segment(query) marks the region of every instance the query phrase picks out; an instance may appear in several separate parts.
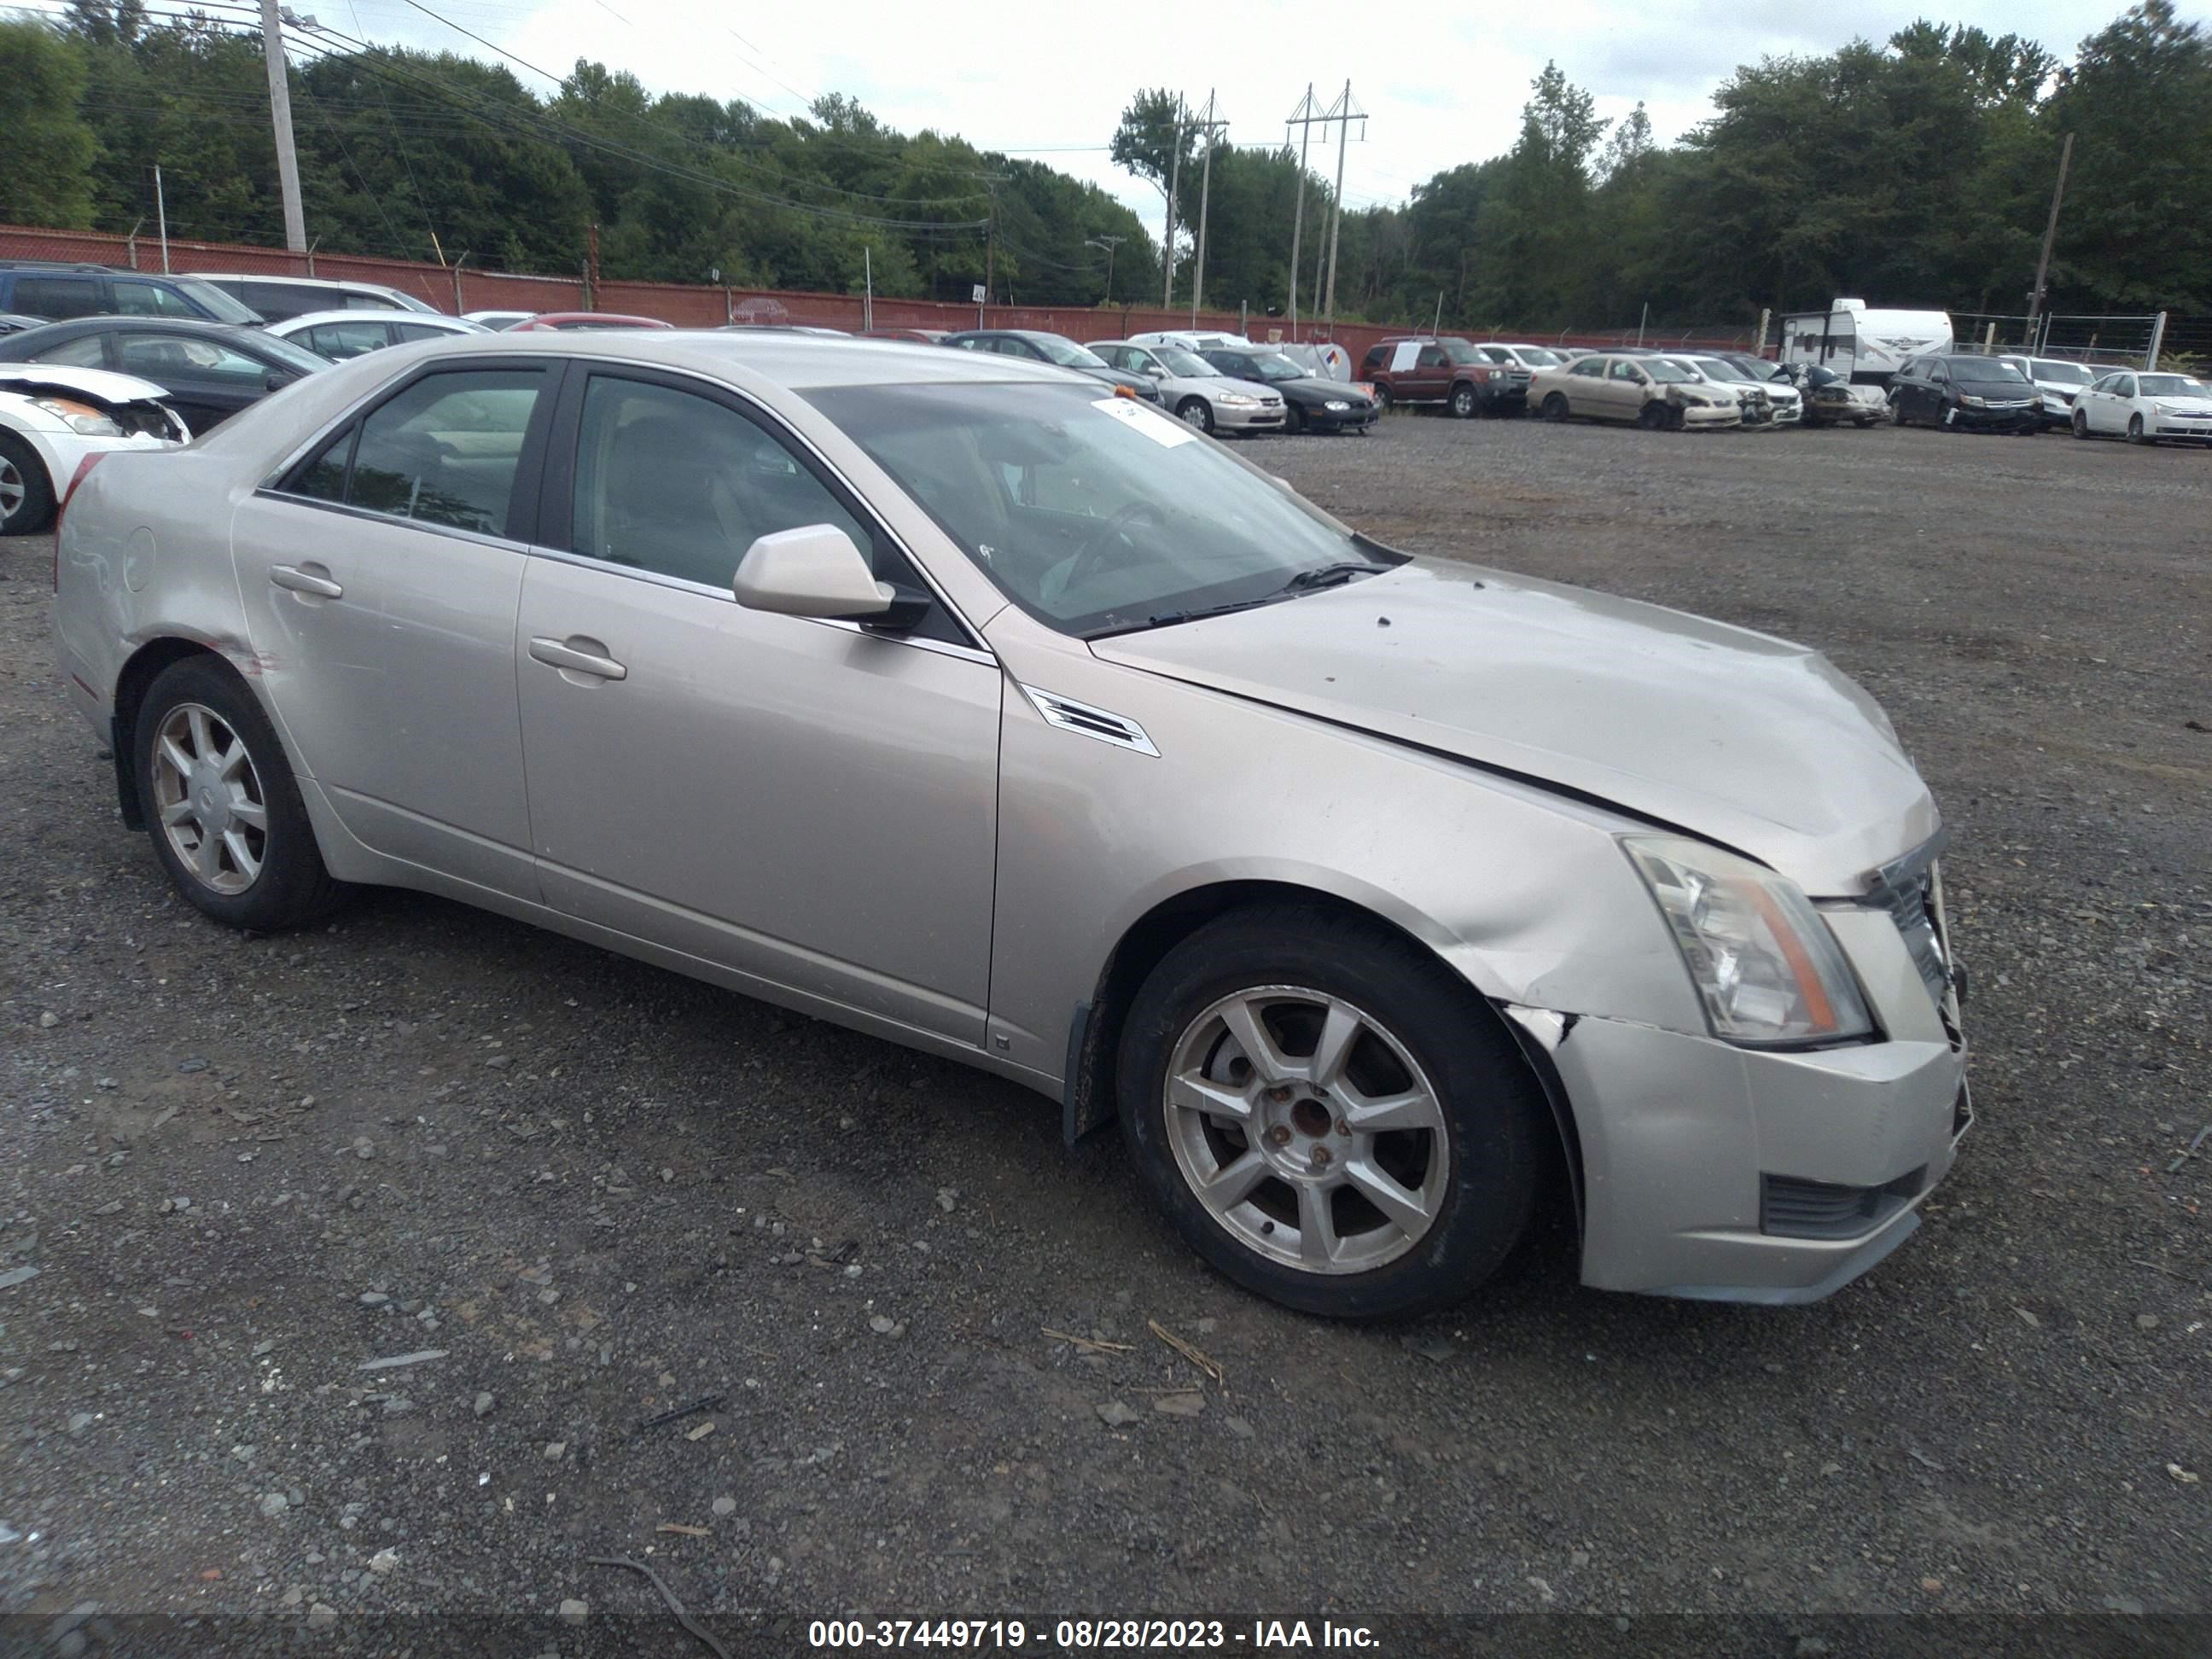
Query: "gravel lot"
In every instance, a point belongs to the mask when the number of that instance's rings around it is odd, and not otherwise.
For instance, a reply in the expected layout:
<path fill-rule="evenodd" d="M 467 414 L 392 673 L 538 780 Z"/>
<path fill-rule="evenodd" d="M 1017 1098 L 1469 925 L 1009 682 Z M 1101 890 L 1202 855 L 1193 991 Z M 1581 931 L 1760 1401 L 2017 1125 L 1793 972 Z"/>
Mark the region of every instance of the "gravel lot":
<path fill-rule="evenodd" d="M 584 1558 L 637 1557 L 708 1620 L 839 1614 L 1488 1613 L 2206 1612 L 2212 1596 L 2212 1152 L 2167 1169 L 2212 1112 L 2206 994 L 2212 923 L 2212 454 L 1881 430 L 1694 436 L 1397 416 L 1369 439 L 1272 440 L 1242 451 L 1382 538 L 1659 601 L 1817 643 L 1887 702 L 1955 829 L 1946 880 L 1972 994 L 1978 1127 L 1917 1238 L 1867 1279 L 1814 1309 L 1756 1310 L 1584 1292 L 1555 1236 L 1455 1316 L 1405 1328 L 1338 1328 L 1275 1310 L 1207 1276 L 1142 1206 L 1117 1142 L 1064 1154 L 1053 1109 L 1017 1088 L 430 898 L 375 892 L 313 935 L 240 939 L 190 912 L 115 816 L 109 769 L 52 684 L 47 540 L 0 542 L 0 784 L 9 851 L 0 892 L 0 1612 L 532 1613 L 589 1603 L 566 1650 L 662 1607 L 644 1579 Z M 1218 1362 L 1218 1385 L 1150 1332 L 1152 1321 Z M 703 1651 L 665 1623 L 626 1638 L 654 1651 Z M 422 1349 L 443 1357 L 379 1371 L 362 1363 Z"/>

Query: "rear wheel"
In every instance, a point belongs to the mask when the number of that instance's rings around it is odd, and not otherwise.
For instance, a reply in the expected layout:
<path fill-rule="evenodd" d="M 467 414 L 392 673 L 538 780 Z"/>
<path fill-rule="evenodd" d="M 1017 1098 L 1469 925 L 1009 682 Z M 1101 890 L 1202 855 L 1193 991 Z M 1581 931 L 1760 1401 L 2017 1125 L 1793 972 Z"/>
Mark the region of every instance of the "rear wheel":
<path fill-rule="evenodd" d="M 0 431 L 0 536 L 30 534 L 44 530 L 52 519 L 55 503 L 52 486 L 43 462 L 27 443 L 13 433 Z"/>
<path fill-rule="evenodd" d="M 1179 418 L 1198 430 L 1209 434 L 1213 431 L 1214 422 L 1210 405 L 1204 398 L 1194 395 L 1187 398 L 1177 406 L 1176 412 Z"/>
<path fill-rule="evenodd" d="M 1474 390 L 1471 386 L 1462 383 L 1452 387 L 1448 402 L 1448 410 L 1455 419 L 1467 419 L 1476 412 L 1478 400 Z"/>
<path fill-rule="evenodd" d="M 1131 1009 L 1118 1052 L 1119 1109 L 1126 1138 L 1150 1186 L 1194 1249 L 1244 1287 L 1304 1311 L 1338 1317 L 1383 1317 L 1423 1312 L 1458 1301 L 1491 1275 L 1523 1232 L 1534 1208 L 1546 1108 L 1524 1060 L 1465 985 L 1420 947 L 1381 927 L 1321 909 L 1291 906 L 1240 911 L 1211 924 L 1171 951 L 1148 978 Z"/>
<path fill-rule="evenodd" d="M 1564 422 L 1571 417 L 1571 407 L 1567 398 L 1561 392 L 1554 392 L 1547 395 L 1541 404 L 1540 412 L 1542 419 L 1554 422 Z"/>
<path fill-rule="evenodd" d="M 273 729 L 257 702 L 226 665 L 210 656 L 194 656 L 173 664 L 156 677 L 136 718 L 133 748 L 139 789 L 156 855 L 183 896 L 205 915 L 234 927 L 274 932 L 312 922 L 331 909 L 345 891 L 327 872 L 293 775 Z"/>

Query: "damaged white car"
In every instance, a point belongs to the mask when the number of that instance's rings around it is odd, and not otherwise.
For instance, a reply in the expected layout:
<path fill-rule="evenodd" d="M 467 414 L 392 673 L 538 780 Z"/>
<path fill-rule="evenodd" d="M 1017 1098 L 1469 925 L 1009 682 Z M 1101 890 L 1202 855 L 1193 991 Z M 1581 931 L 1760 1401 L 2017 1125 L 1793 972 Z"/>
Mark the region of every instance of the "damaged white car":
<path fill-rule="evenodd" d="M 31 534 L 46 529 L 82 468 L 95 455 L 119 449 L 155 448 L 184 444 L 191 435 L 183 422 L 162 402 L 164 389 L 147 380 L 107 371 L 50 364 L 0 365 L 0 535 Z"/>

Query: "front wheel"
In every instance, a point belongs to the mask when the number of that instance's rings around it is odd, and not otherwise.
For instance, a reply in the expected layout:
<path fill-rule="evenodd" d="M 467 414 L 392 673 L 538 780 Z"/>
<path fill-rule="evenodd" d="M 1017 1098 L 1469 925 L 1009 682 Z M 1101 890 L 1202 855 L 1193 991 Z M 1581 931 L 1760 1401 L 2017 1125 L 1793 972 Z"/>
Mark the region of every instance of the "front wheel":
<path fill-rule="evenodd" d="M 1176 412 L 1179 418 L 1199 431 L 1211 434 L 1215 428 L 1211 407 L 1203 397 L 1192 396 L 1186 398 L 1177 406 Z"/>
<path fill-rule="evenodd" d="M 1670 412 L 1664 404 L 1656 402 L 1648 402 L 1644 404 L 1638 416 L 1638 424 L 1645 430 L 1656 431 L 1668 429 L 1671 425 Z"/>
<path fill-rule="evenodd" d="M 1308 430 L 1307 417 L 1303 409 L 1297 404 L 1286 402 L 1284 431 L 1288 435 L 1302 435 Z"/>
<path fill-rule="evenodd" d="M 1389 413 L 1394 406 L 1394 398 L 1390 388 L 1387 384 L 1376 383 L 1374 387 L 1374 398 L 1378 416 Z"/>
<path fill-rule="evenodd" d="M 1890 401 L 1889 408 L 1892 424 L 1901 428 L 1909 423 L 1901 398 L 1893 398 Z"/>
<path fill-rule="evenodd" d="M 2128 441 L 2138 445 L 2147 444 L 2149 441 L 2147 436 L 2143 419 L 2140 413 L 2130 416 L 2127 429 Z"/>
<path fill-rule="evenodd" d="M 2072 413 L 2070 423 L 2073 436 L 2078 440 L 2086 440 L 2090 436 L 2086 411 L 2077 408 Z"/>
<path fill-rule="evenodd" d="M 1478 400 L 1473 386 L 1462 384 L 1452 388 L 1448 403 L 1449 412 L 1455 419 L 1468 419 L 1476 412 Z"/>
<path fill-rule="evenodd" d="M 1571 417 L 1571 405 L 1564 393 L 1554 392 L 1547 395 L 1540 405 L 1540 413 L 1542 419 L 1554 423 L 1564 422 Z"/>
<path fill-rule="evenodd" d="M 1470 989 L 1420 947 L 1379 927 L 1316 908 L 1291 906 L 1239 911 L 1207 926 L 1168 954 L 1137 994 L 1118 1048 L 1119 1109 L 1126 1139 L 1152 1192 L 1198 1255 L 1243 1286 L 1301 1311 L 1336 1317 L 1389 1317 L 1429 1311 L 1460 1300 L 1492 1274 L 1524 1231 L 1535 1204 L 1545 1106 L 1524 1059 Z"/>
<path fill-rule="evenodd" d="M 52 484 L 43 462 L 27 443 L 14 434 L 0 430 L 0 536 L 30 534 L 44 530 L 52 519 L 55 503 Z"/>
<path fill-rule="evenodd" d="M 157 857 L 184 897 L 211 918 L 234 927 L 270 932 L 305 925 L 326 914 L 344 894 L 324 866 L 300 792 L 274 731 L 258 703 L 227 665 L 210 656 L 193 656 L 173 664 L 155 678 L 136 718 L 133 744 L 140 796 Z"/>

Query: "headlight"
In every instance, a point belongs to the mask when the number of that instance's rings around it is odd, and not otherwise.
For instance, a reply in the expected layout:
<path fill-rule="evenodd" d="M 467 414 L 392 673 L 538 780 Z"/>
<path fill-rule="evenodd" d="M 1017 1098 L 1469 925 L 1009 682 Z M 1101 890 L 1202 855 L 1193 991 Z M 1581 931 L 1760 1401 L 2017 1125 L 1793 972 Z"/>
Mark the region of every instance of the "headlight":
<path fill-rule="evenodd" d="M 1849 966 L 1824 921 L 1796 884 L 1749 861 L 1687 838 L 1624 837 L 1624 845 L 1668 922 L 1716 1037 L 1745 1046 L 1773 1046 L 1856 1037 L 1870 1032 L 1873 1024 Z"/>
<path fill-rule="evenodd" d="M 1986 406 L 1987 401 L 1984 398 L 1975 395 L 1961 393 L 1958 400 L 1963 407 L 1979 409 Z"/>
<path fill-rule="evenodd" d="M 70 399 L 41 398 L 32 399 L 33 404 L 59 419 L 81 436 L 121 436 L 123 429 L 105 413 L 93 405 Z"/>
<path fill-rule="evenodd" d="M 1342 400 L 1327 400 L 1324 406 L 1326 410 L 1334 412 L 1343 412 L 1349 410 L 1349 403 Z"/>
<path fill-rule="evenodd" d="M 1256 407 L 1260 400 L 1253 397 L 1243 394 L 1229 393 L 1218 396 L 1214 401 L 1223 405 L 1235 407 Z"/>

